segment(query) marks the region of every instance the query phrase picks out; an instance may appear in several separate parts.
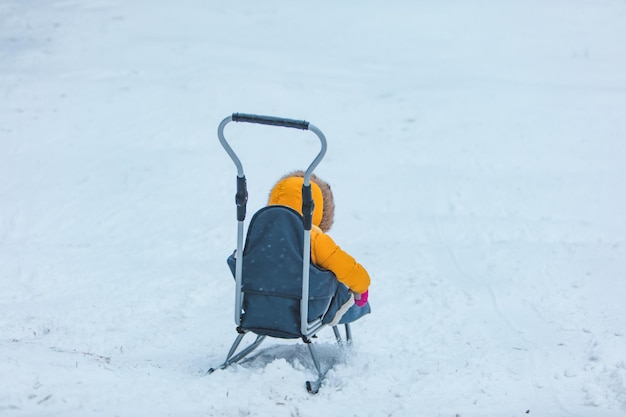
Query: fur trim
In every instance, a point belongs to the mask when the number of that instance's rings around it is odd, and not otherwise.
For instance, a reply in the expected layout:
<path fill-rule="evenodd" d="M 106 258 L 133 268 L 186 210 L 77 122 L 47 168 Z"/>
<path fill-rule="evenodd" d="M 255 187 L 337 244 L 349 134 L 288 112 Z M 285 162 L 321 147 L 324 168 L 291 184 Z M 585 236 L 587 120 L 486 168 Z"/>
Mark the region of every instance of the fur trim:
<path fill-rule="evenodd" d="M 322 191 L 323 205 L 323 210 L 322 219 L 319 226 L 322 231 L 326 232 L 330 229 L 334 222 L 334 214 L 335 208 L 334 199 L 330 185 L 325 181 L 313 174 L 311 176 L 311 181 L 318 185 Z M 304 178 L 305 172 L 300 170 L 296 170 L 285 175 L 278 180 L 274 187 L 279 183 L 284 180 L 291 177 L 299 177 Z"/>

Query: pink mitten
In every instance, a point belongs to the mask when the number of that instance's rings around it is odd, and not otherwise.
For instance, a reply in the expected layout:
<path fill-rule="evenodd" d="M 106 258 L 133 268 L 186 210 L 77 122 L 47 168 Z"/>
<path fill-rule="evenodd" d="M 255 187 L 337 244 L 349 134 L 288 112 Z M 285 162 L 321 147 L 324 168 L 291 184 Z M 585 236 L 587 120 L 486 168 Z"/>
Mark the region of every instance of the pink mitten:
<path fill-rule="evenodd" d="M 363 307 L 366 303 L 367 305 L 368 298 L 368 294 L 369 290 L 368 290 L 363 293 L 359 294 L 355 294 L 355 304 L 360 307 Z"/>

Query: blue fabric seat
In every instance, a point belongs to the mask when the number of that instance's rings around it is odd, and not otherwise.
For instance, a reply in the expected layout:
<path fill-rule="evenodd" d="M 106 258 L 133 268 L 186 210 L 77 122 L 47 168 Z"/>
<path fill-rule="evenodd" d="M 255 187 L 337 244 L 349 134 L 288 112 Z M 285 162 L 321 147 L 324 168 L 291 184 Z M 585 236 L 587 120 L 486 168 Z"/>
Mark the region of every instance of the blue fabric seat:
<path fill-rule="evenodd" d="M 298 338 L 303 336 L 300 330 L 300 302 L 302 291 L 303 231 L 301 216 L 291 208 L 283 206 L 268 206 L 258 211 L 250 221 L 243 254 L 242 279 L 243 303 L 241 318 L 241 329 L 260 335 L 283 338 Z M 338 314 L 343 315 L 349 306 L 347 317 L 352 321 L 369 312 L 369 306 L 360 308 L 352 306 L 352 297 L 346 286 L 339 283 L 333 273 L 311 264 L 309 275 L 309 289 L 308 320 L 312 321 L 319 318 L 326 324 L 346 323 L 339 320 Z M 234 277 L 235 273 L 235 253 L 227 259 Z"/>

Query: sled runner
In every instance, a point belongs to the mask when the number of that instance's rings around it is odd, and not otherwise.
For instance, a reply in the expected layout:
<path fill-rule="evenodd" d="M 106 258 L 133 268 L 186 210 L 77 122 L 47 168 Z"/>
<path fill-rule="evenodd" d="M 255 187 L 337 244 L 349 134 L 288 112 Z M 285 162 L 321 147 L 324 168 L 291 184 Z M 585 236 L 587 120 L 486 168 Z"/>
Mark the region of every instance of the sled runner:
<path fill-rule="evenodd" d="M 317 393 L 328 370 L 323 370 L 312 340 L 323 328 L 331 326 L 339 346 L 344 344 L 337 323 L 344 324 L 346 341 L 350 343 L 352 338 L 349 322 L 340 320 L 347 307 L 353 304 L 352 296 L 344 285 L 338 282 L 333 272 L 319 268 L 311 263 L 311 235 L 313 204 L 310 179 L 314 170 L 325 155 L 327 145 L 325 136 L 317 127 L 305 121 L 249 114 L 236 113 L 225 118 L 218 127 L 218 138 L 237 168 L 237 179 L 236 206 L 238 227 L 236 251 L 227 260 L 235 279 L 235 322 L 238 335 L 219 369 L 223 369 L 241 360 L 252 352 L 268 337 L 287 339 L 301 339 L 307 346 L 317 373 L 317 380 L 306 382 L 307 391 Z M 302 190 L 302 216 L 293 209 L 283 206 L 267 206 L 256 212 L 250 221 L 244 247 L 244 225 L 248 192 L 242 164 L 224 136 L 224 127 L 231 122 L 243 122 L 311 131 L 317 135 L 321 144 L 321 149 L 305 172 Z M 255 334 L 256 338 L 251 344 L 237 352 L 242 339 L 249 333 Z"/>

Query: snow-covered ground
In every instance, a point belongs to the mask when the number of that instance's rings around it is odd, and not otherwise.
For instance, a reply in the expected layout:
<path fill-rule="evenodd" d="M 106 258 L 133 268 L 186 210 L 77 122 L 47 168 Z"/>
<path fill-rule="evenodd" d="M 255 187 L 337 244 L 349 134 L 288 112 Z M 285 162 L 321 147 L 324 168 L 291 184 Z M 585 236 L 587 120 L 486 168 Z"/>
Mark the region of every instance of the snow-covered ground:
<path fill-rule="evenodd" d="M 626 96 L 626 4 L 623 0 L 399 1 L 238 2 L 117 0 L 3 0 L 0 4 L 0 416 L 16 416 L 622 416 L 626 415 Z M 330 330 L 318 339 L 325 360 L 338 359 L 319 395 L 307 394 L 303 382 L 313 376 L 306 348 L 296 341 L 267 341 L 255 360 L 207 376 L 204 371 L 222 361 L 234 337 L 233 282 L 224 260 L 235 245 L 234 191 L 236 170 L 215 136 L 219 121 L 234 111 L 310 120 L 327 134 L 330 148 L 317 173 L 332 184 L 337 202 L 337 219 L 331 236 L 370 270 L 372 314 L 353 326 L 355 345 L 346 353 L 335 347 Z M 310 132 L 233 123 L 225 131 L 243 161 L 251 191 L 249 213 L 261 207 L 273 182 L 283 173 L 307 165 L 319 144 Z"/>

